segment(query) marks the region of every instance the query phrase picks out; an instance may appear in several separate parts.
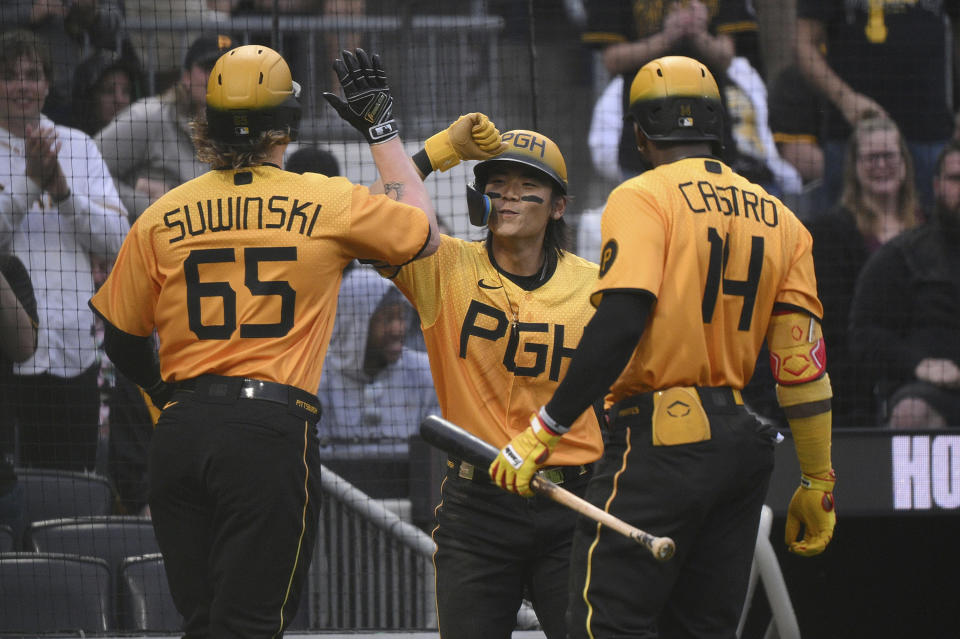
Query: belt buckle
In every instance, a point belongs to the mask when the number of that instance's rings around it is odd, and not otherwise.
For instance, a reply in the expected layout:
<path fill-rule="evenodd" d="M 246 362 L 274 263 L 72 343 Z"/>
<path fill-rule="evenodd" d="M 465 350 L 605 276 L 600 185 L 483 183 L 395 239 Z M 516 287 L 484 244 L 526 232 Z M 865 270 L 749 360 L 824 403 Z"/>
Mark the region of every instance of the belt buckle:
<path fill-rule="evenodd" d="M 559 485 L 563 483 L 565 479 L 564 473 L 562 468 L 552 468 L 548 469 L 543 469 L 540 471 L 541 475 L 555 484 Z"/>
<path fill-rule="evenodd" d="M 475 472 L 475 467 L 471 464 L 467 462 L 461 461 L 458 473 L 459 477 L 469 480 L 473 480 Z"/>

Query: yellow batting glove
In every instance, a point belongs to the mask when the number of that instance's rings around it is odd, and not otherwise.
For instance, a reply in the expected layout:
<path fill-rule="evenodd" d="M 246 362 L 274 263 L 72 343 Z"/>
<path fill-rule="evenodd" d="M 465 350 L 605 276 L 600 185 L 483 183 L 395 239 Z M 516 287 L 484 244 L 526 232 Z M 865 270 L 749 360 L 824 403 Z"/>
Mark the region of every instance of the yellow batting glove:
<path fill-rule="evenodd" d="M 425 150 L 434 170 L 445 171 L 457 165 L 463 160 L 485 160 L 502 153 L 507 146 L 501 142 L 500 133 L 492 121 L 485 115 L 477 112 L 461 116 L 445 130 L 428 138 L 425 144 Z"/>
<path fill-rule="evenodd" d="M 801 474 L 801 485 L 794 494 L 789 504 L 785 529 L 785 541 L 790 552 L 803 556 L 813 556 L 823 552 L 833 536 L 836 518 L 833 490 L 836 480 L 835 473 L 832 469 L 826 477 L 819 477 L 805 474 Z M 796 541 L 803 526 L 803 538 Z"/>
<path fill-rule="evenodd" d="M 530 426 L 511 440 L 500 452 L 489 468 L 489 473 L 493 481 L 506 491 L 529 497 L 534 494 L 530 487 L 530 482 L 536 472 L 541 468 L 563 435 L 553 432 L 546 424 L 550 417 L 544 418 L 545 413 L 542 408 L 540 413 L 534 413 L 530 420 Z"/>

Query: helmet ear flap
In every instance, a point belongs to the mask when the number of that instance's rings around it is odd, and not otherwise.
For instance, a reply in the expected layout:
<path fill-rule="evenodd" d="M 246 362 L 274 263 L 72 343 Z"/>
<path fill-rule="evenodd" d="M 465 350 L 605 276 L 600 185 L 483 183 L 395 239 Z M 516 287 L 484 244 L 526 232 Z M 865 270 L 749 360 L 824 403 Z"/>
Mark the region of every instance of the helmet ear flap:
<path fill-rule="evenodd" d="M 492 202 L 489 196 L 479 190 L 476 184 L 468 184 L 466 189 L 468 213 L 471 224 L 479 227 L 483 227 L 487 225 L 492 209 Z"/>

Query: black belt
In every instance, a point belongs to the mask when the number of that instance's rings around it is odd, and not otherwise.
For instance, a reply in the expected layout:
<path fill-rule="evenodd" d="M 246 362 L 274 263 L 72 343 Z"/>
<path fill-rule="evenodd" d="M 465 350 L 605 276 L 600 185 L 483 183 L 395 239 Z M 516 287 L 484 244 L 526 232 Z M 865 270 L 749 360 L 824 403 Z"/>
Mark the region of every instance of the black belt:
<path fill-rule="evenodd" d="M 592 470 L 592 463 L 583 465 L 543 467 L 539 472 L 555 484 L 559 485 L 577 478 L 588 476 Z M 447 466 L 461 478 L 480 483 L 491 483 L 487 468 L 479 468 L 468 462 L 455 459 L 447 459 Z"/>
<path fill-rule="evenodd" d="M 321 411 L 320 405 L 316 396 L 296 387 L 278 383 L 246 378 L 215 375 L 203 375 L 193 378 L 174 382 L 176 390 L 194 393 L 196 397 L 212 403 L 232 404 L 239 399 L 250 399 L 267 401 L 283 405 L 292 411 L 314 421 L 319 419 Z"/>
<path fill-rule="evenodd" d="M 740 391 L 727 386 L 715 387 L 706 387 L 698 386 L 694 388 L 699 396 L 705 411 L 709 412 L 713 409 L 732 409 L 743 405 L 743 399 Z M 653 396 L 656 390 L 631 396 L 617 402 L 607 411 L 612 419 L 623 415 L 623 411 L 640 408 L 653 408 Z M 636 413 L 636 409 L 630 412 Z"/>

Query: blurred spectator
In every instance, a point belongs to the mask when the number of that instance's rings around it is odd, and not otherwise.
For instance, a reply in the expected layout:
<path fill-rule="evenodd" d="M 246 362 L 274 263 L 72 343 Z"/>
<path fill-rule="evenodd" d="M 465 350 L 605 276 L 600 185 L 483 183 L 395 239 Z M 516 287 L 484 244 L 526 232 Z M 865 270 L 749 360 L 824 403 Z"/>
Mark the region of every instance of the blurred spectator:
<path fill-rule="evenodd" d="M 37 351 L 33 357 L 15 366 L 14 394 L 21 437 L 21 460 L 26 465 L 78 470 L 93 469 L 96 456 L 99 407 L 94 316 L 87 303 L 94 290 L 91 255 L 113 259 L 129 229 L 126 213 L 94 141 L 80 131 L 54 124 L 39 112 L 48 88 L 49 57 L 33 33 L 17 30 L 0 35 L 0 190 L 0 251 L 13 251 L 25 264 L 35 289 L 40 326 Z"/>
<path fill-rule="evenodd" d="M 74 70 L 90 48 L 111 50 L 131 56 L 133 50 L 124 46 L 124 0 L 1 0 L 0 5 L 0 24 L 4 30 L 20 28 L 32 31 L 38 35 L 45 50 L 49 52 L 53 73 L 47 76 L 50 91 L 43 111 L 50 119 L 59 124 L 70 125 L 71 121 Z"/>
<path fill-rule="evenodd" d="M 132 220 L 136 219 L 151 203 L 166 191 L 206 172 L 209 168 L 197 159 L 191 137 L 190 121 L 204 113 L 208 78 L 214 64 L 221 54 L 233 46 L 232 39 L 222 35 L 203 35 L 193 42 L 185 55 L 179 82 L 161 95 L 147 97 L 134 103 L 97 134 L 95 138 Z"/>
<path fill-rule="evenodd" d="M 339 84 L 329 62 L 340 57 L 343 49 L 351 51 L 358 47 L 363 47 L 363 32 L 354 30 L 340 24 L 339 19 L 363 18 L 366 14 L 367 0 L 275 0 L 239 0 L 208 0 L 208 6 L 232 16 L 272 16 L 275 8 L 280 16 L 324 17 L 324 22 L 336 28 L 309 33 L 285 31 L 282 35 L 282 53 L 289 63 L 293 77 L 299 78 L 306 90 L 303 97 L 307 111 L 316 110 L 315 98 L 321 91 L 335 89 Z M 281 43 L 272 42 L 272 33 L 250 33 L 249 42 L 268 44 L 277 50 L 281 50 Z M 311 46 L 316 53 L 314 59 L 310 57 Z"/>
<path fill-rule="evenodd" d="M 824 168 L 824 157 L 821 141 L 823 126 L 823 99 L 809 85 L 795 64 L 791 64 L 782 69 L 772 82 L 768 100 L 770 128 L 780 156 L 796 168 L 811 199 L 822 205 L 823 200 L 817 200 L 816 195 L 820 193 Z M 790 207 L 800 216 L 804 218 L 815 203 L 807 207 Z"/>
<path fill-rule="evenodd" d="M 290 154 L 284 162 L 284 168 L 288 171 L 301 174 L 306 172 L 317 173 L 331 177 L 340 175 L 339 163 L 335 156 L 327 150 L 312 146 L 301 146 Z"/>
<path fill-rule="evenodd" d="M 319 424 L 320 456 L 326 466 L 372 496 L 379 498 L 408 498 L 410 493 L 409 438 L 418 433 L 419 425 L 428 414 L 440 414 L 427 354 L 403 347 L 413 309 L 400 292 L 370 267 L 357 265 L 345 275 L 341 285 L 336 320 L 318 391 L 322 412 Z"/>
<path fill-rule="evenodd" d="M 861 372 L 871 375 L 877 386 L 885 423 L 894 428 L 928 428 L 960 425 L 960 249 L 960 142 L 951 141 L 940 156 L 933 182 L 935 197 L 934 214 L 928 223 L 903 233 L 876 251 L 864 267 L 859 279 L 851 309 L 851 348 L 859 358 Z"/>
<path fill-rule="evenodd" d="M 625 178 L 620 165 L 620 143 L 623 130 L 624 78 L 618 74 L 610 80 L 594 104 L 588 134 L 588 144 L 594 169 L 602 177 L 611 181 L 613 186 L 618 184 Z M 583 253 L 577 253 L 584 257 L 590 257 Z"/>
<path fill-rule="evenodd" d="M 25 361 L 35 352 L 37 335 L 37 310 L 31 281 L 23 264 L 14 255 L 2 255 L 0 259 L 0 388 L 3 398 L 0 408 L 0 524 L 12 527 L 16 539 L 20 539 L 25 525 L 23 518 L 23 489 L 18 483 L 14 468 L 16 464 L 15 447 L 15 415 L 11 408 L 9 396 L 13 362 Z"/>
<path fill-rule="evenodd" d="M 94 136 L 134 101 L 143 97 L 141 71 L 135 60 L 107 50 L 98 50 L 83 60 L 75 70 L 73 88 L 73 111 L 72 126 Z"/>
<path fill-rule="evenodd" d="M 915 179 L 924 204 L 931 201 L 931 178 L 936 157 L 950 135 L 952 82 L 949 66 L 951 47 L 945 4 L 954 4 L 938 0 L 927 2 L 855 2 L 835 0 L 797 0 L 796 62 L 805 79 L 830 103 L 824 140 L 826 197 L 832 202 L 839 193 L 844 144 L 852 126 L 868 114 L 888 116 L 895 121 L 908 141 L 915 166 Z"/>
<path fill-rule="evenodd" d="M 850 137 L 845 158 L 842 195 L 838 205 L 828 212 L 814 215 L 805 221 L 813 237 L 813 251 L 819 295 L 824 307 L 822 326 L 825 341 L 829 346 L 828 358 L 834 392 L 833 403 L 835 426 L 873 426 L 875 406 L 869 391 L 868 372 L 860 371 L 849 352 L 848 325 L 850 305 L 858 275 L 870 254 L 899 233 L 916 225 L 918 212 L 910 153 L 895 123 L 886 118 L 868 118 L 860 120 Z"/>
<path fill-rule="evenodd" d="M 725 73 L 735 55 L 743 56 L 762 77 L 763 66 L 759 56 L 756 18 L 750 0 L 711 0 L 705 3 L 698 0 L 588 0 L 585 5 L 587 16 L 587 27 L 582 36 L 583 43 L 601 47 L 604 66 L 610 74 L 623 76 L 621 112 L 625 112 L 630 85 L 637 70 L 647 62 L 662 55 L 683 55 L 695 58 L 707 65 L 717 80 L 723 93 L 725 84 L 730 84 Z M 619 135 L 619 163 L 623 179 L 647 169 L 637 149 L 631 123 L 621 120 L 615 124 Z M 728 125 L 726 149 L 730 159 L 734 157 L 732 135 Z"/>
<path fill-rule="evenodd" d="M 152 80 L 145 89 L 145 95 L 163 93 L 179 80 L 183 60 L 190 44 L 205 32 L 214 31 L 229 16 L 210 7 L 211 2 L 203 0 L 124 0 L 131 43 L 148 74 Z"/>

